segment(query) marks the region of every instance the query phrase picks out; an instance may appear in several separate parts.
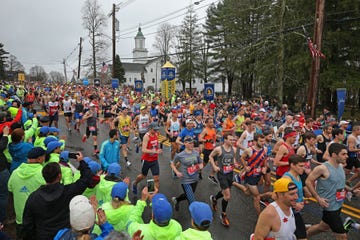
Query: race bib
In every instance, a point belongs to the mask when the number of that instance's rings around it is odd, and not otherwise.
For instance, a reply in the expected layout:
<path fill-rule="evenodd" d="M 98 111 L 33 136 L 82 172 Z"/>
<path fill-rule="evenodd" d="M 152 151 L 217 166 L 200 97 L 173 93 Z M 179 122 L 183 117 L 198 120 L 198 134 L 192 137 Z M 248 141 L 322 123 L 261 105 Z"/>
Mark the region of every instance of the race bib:
<path fill-rule="evenodd" d="M 89 126 L 89 131 L 91 132 L 95 132 L 96 131 L 96 127 L 94 126 Z"/>
<path fill-rule="evenodd" d="M 256 176 L 261 174 L 261 169 L 263 169 L 259 166 L 260 167 L 256 167 L 254 170 L 254 175 Z"/>
<path fill-rule="evenodd" d="M 197 171 L 198 173 L 199 167 L 199 165 L 197 164 L 195 164 L 187 168 L 187 173 L 190 175 L 194 175 Z"/>
<path fill-rule="evenodd" d="M 225 174 L 230 173 L 233 171 L 233 166 L 231 165 L 224 165 L 223 167 L 223 171 Z"/>
<path fill-rule="evenodd" d="M 336 196 L 336 201 L 339 202 L 343 202 L 346 196 L 346 192 L 345 189 L 339 189 L 338 191 L 337 189 Z"/>

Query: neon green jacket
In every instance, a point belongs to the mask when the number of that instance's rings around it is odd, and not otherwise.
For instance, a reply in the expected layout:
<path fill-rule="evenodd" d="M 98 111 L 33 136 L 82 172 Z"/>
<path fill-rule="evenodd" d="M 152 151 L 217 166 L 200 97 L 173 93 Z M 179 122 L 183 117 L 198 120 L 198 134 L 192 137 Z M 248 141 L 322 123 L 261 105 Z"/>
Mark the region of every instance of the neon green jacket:
<path fill-rule="evenodd" d="M 177 237 L 176 240 L 192 240 L 196 239 L 201 240 L 212 240 L 211 233 L 208 231 L 201 231 L 191 228 L 190 228 L 186 230 L 182 232 L 181 232 L 180 236 Z"/>
<path fill-rule="evenodd" d="M 24 142 L 29 142 L 29 141 L 34 135 L 38 127 L 38 122 L 37 118 L 33 118 L 32 121 L 31 120 L 27 120 L 24 124 L 28 122 L 29 121 L 32 122 L 31 127 L 29 129 L 25 130 Z"/>
<path fill-rule="evenodd" d="M 22 224 L 23 213 L 26 201 L 29 195 L 36 190 L 42 185 L 46 183 L 42 176 L 42 165 L 38 163 L 22 163 L 18 168 L 14 170 L 9 179 L 8 184 L 8 190 L 13 193 L 14 197 L 14 204 L 16 216 L 16 224 Z"/>
<path fill-rule="evenodd" d="M 132 221 L 127 225 L 127 232 L 132 236 L 136 231 L 140 230 L 142 231 L 141 235 L 144 236 L 143 240 L 172 240 L 176 239 L 177 235 L 178 237 L 182 231 L 182 228 L 180 224 L 175 220 L 171 219 L 168 225 L 163 227 L 161 227 L 156 224 L 155 224 L 152 219 L 149 224 L 143 224 Z"/>
<path fill-rule="evenodd" d="M 46 137 L 41 137 L 37 136 L 34 142 L 34 147 L 42 147 L 45 151 L 46 149 L 46 145 L 45 147 L 44 141 Z"/>
<path fill-rule="evenodd" d="M 103 203 L 108 202 L 109 202 L 112 200 L 111 195 L 112 187 L 118 182 L 109 181 L 105 179 L 105 175 L 101 175 L 100 177 L 100 181 L 97 185 L 96 196 L 100 207 Z M 125 200 L 129 202 L 128 193 L 127 194 Z"/>
<path fill-rule="evenodd" d="M 74 182 L 74 178 L 72 170 L 70 167 L 62 165 L 61 163 L 60 165 L 62 176 L 61 183 L 63 183 L 65 185 L 70 184 Z"/>
<path fill-rule="evenodd" d="M 101 207 L 105 212 L 107 219 L 108 222 L 113 226 L 116 231 L 124 231 L 126 230 L 126 226 L 129 221 L 129 220 L 132 215 L 137 216 L 133 218 L 134 220 L 135 221 L 139 223 L 143 223 L 142 217 L 142 213 L 146 205 L 146 201 L 138 200 L 136 205 L 129 204 L 123 205 L 120 207 L 116 209 L 112 206 L 111 202 L 107 202 L 102 205 Z M 95 225 L 94 228 L 93 233 L 100 234 L 101 230 L 98 225 Z"/>
<path fill-rule="evenodd" d="M 58 153 L 50 153 L 50 158 L 48 162 L 47 163 L 55 162 L 58 163 L 60 162 L 60 154 Z"/>

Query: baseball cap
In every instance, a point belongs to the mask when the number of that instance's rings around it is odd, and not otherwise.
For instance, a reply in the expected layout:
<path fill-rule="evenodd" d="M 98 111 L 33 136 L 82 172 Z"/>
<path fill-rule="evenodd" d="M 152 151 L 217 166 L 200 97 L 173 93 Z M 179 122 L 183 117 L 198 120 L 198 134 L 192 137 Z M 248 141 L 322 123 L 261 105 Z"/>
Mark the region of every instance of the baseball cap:
<path fill-rule="evenodd" d="M 49 122 L 50 120 L 50 118 L 48 116 L 44 116 L 40 118 L 40 122 Z"/>
<path fill-rule="evenodd" d="M 49 127 L 45 126 L 44 126 L 40 128 L 40 132 L 41 134 L 45 134 L 49 133 Z"/>
<path fill-rule="evenodd" d="M 101 169 L 101 165 L 99 163 L 95 161 L 90 161 L 88 162 L 87 162 L 89 167 L 93 174 L 95 174 Z"/>
<path fill-rule="evenodd" d="M 50 142 L 55 141 L 57 141 L 57 138 L 53 136 L 49 136 L 45 138 L 44 143 L 46 147 Z"/>
<path fill-rule="evenodd" d="M 287 192 L 295 189 L 298 187 L 290 180 L 292 179 L 286 178 L 281 178 L 274 182 L 273 187 L 273 192 Z"/>
<path fill-rule="evenodd" d="M 60 161 L 64 162 L 68 162 L 69 160 L 69 151 L 62 151 L 60 154 Z"/>
<path fill-rule="evenodd" d="M 195 122 L 191 119 L 187 119 L 186 122 L 186 124 Z"/>
<path fill-rule="evenodd" d="M 158 193 L 152 198 L 152 207 L 154 219 L 157 222 L 155 223 L 161 224 L 169 222 L 172 216 L 172 207 L 171 205 L 164 194 Z"/>
<path fill-rule="evenodd" d="M 94 224 L 95 220 L 95 212 L 88 198 L 82 195 L 78 195 L 74 197 L 73 197 L 69 204 L 70 216 L 70 223 L 73 229 L 77 231 L 83 230 L 91 228 Z"/>
<path fill-rule="evenodd" d="M 41 147 L 35 147 L 31 149 L 28 153 L 28 159 L 35 159 L 46 154 L 45 150 Z"/>
<path fill-rule="evenodd" d="M 128 188 L 127 184 L 123 182 L 117 182 L 113 187 L 111 193 L 111 197 L 114 198 L 119 198 L 120 200 L 124 200 L 126 196 Z"/>
<path fill-rule="evenodd" d="M 63 145 L 63 142 L 56 141 L 52 141 L 48 143 L 46 153 L 48 153 L 48 154 L 52 152 L 57 148 Z"/>
<path fill-rule="evenodd" d="M 140 108 L 140 110 L 142 110 L 146 109 L 146 106 L 144 105 L 143 104 Z"/>
<path fill-rule="evenodd" d="M 340 120 L 339 126 L 347 124 L 349 124 L 349 122 L 344 120 L 342 120 L 341 122 Z"/>
<path fill-rule="evenodd" d="M 263 108 L 261 108 L 260 107 L 259 112 L 265 112 L 267 111 Z"/>
<path fill-rule="evenodd" d="M 208 204 L 201 202 L 195 201 L 190 204 L 189 209 L 191 216 L 194 222 L 197 226 L 205 227 L 209 227 L 209 226 L 212 221 L 212 211 L 209 206 Z"/>
<path fill-rule="evenodd" d="M 55 127 L 49 127 L 49 132 L 58 132 L 59 134 L 60 131 L 61 130 Z"/>
<path fill-rule="evenodd" d="M 108 170 L 107 171 L 109 175 L 120 176 L 121 168 L 121 166 L 117 163 L 112 163 L 108 166 Z"/>
<path fill-rule="evenodd" d="M 151 122 L 149 126 L 149 129 L 159 130 L 159 127 L 157 123 L 155 122 Z"/>
<path fill-rule="evenodd" d="M 300 123 L 298 122 L 294 122 L 293 126 L 296 127 L 300 127 Z"/>

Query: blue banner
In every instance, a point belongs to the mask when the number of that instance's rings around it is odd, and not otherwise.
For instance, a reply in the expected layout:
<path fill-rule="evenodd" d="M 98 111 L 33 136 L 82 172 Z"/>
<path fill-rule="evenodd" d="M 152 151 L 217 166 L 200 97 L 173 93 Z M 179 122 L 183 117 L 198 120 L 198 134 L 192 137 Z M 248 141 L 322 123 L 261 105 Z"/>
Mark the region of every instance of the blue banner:
<path fill-rule="evenodd" d="M 170 81 L 175 79 L 175 68 L 168 68 L 167 71 L 167 80 L 169 80 Z"/>
<path fill-rule="evenodd" d="M 215 96 L 214 89 L 214 83 L 205 83 L 204 86 L 204 99 L 208 101 L 210 101 L 214 100 Z"/>
<path fill-rule="evenodd" d="M 89 80 L 85 78 L 83 80 L 83 84 L 84 86 L 88 86 L 89 84 Z"/>
<path fill-rule="evenodd" d="M 135 80 L 135 91 L 138 92 L 142 92 L 143 90 L 143 84 L 142 80 Z"/>
<path fill-rule="evenodd" d="M 344 88 L 338 88 L 337 90 L 337 94 L 338 110 L 338 120 L 340 121 L 344 112 L 346 96 L 346 89 Z"/>
<path fill-rule="evenodd" d="M 112 79 L 112 87 L 113 89 L 118 88 L 119 88 L 119 79 Z"/>
<path fill-rule="evenodd" d="M 163 81 L 167 79 L 167 68 L 162 68 L 161 71 L 161 81 Z"/>

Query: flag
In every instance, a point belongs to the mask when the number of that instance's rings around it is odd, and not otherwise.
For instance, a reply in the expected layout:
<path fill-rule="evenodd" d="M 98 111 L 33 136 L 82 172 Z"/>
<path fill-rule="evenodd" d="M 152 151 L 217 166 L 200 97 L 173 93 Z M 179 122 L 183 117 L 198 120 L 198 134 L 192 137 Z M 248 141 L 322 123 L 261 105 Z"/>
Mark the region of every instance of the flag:
<path fill-rule="evenodd" d="M 326 59 L 326 56 L 318 50 L 315 44 L 313 44 L 312 40 L 309 38 L 307 38 L 308 45 L 312 58 L 319 57 L 325 59 Z"/>
<path fill-rule="evenodd" d="M 108 66 L 104 61 L 102 64 L 101 73 L 106 73 L 108 68 Z"/>

